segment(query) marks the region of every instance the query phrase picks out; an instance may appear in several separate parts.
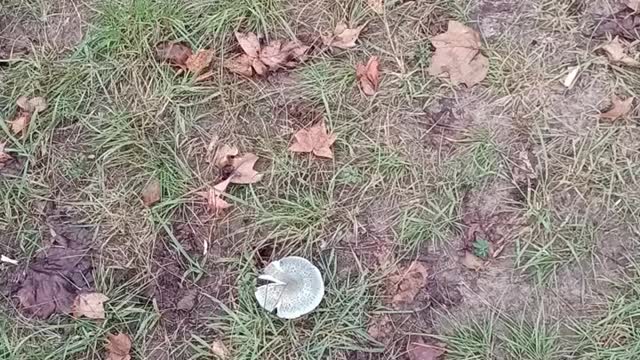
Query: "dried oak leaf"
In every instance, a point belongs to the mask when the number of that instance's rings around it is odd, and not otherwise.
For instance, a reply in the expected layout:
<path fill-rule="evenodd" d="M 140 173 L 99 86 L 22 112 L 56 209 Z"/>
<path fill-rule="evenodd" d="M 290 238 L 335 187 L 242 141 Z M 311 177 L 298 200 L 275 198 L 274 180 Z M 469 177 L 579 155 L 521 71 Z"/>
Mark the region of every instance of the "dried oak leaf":
<path fill-rule="evenodd" d="M 633 58 L 626 53 L 630 45 L 617 37 L 611 41 L 600 47 L 606 54 L 608 58 L 610 63 L 616 65 L 623 65 L 635 67 L 640 67 L 640 61 Z"/>
<path fill-rule="evenodd" d="M 217 167 L 221 169 L 230 164 L 230 158 L 237 156 L 239 152 L 237 147 L 224 144 L 219 146 L 214 155 L 213 160 L 213 164 Z"/>
<path fill-rule="evenodd" d="M 13 159 L 12 158 L 9 154 L 5 152 L 6 143 L 2 142 L 1 144 L 0 142 L 0 169 L 2 169 L 4 167 L 5 163 L 6 163 Z"/>
<path fill-rule="evenodd" d="M 337 137 L 333 134 L 328 134 L 324 121 L 322 120 L 310 128 L 300 130 L 294 134 L 294 142 L 288 149 L 293 152 L 312 153 L 317 156 L 327 158 L 333 158 L 333 153 L 330 147 L 335 141 Z"/>
<path fill-rule="evenodd" d="M 93 282 L 92 268 L 88 250 L 78 237 L 67 237 L 60 234 L 55 234 L 52 245 L 36 256 L 29 264 L 27 269 L 19 273 L 11 292 L 18 300 L 24 312 L 38 318 L 44 319 L 55 313 L 66 314 L 71 313 L 72 305 L 77 294 L 81 290 L 90 288 Z"/>
<path fill-rule="evenodd" d="M 159 180 L 155 179 L 150 180 L 143 189 L 141 193 L 142 198 L 144 206 L 149 207 L 153 205 L 161 200 L 161 185 Z"/>
<path fill-rule="evenodd" d="M 187 61 L 193 54 L 191 47 L 187 44 L 183 42 L 172 42 L 166 41 L 160 43 L 156 45 L 155 50 L 155 56 L 158 61 L 165 62 L 171 65 L 179 67 L 183 69 L 187 69 Z"/>
<path fill-rule="evenodd" d="M 611 109 L 606 112 L 600 114 L 600 117 L 607 120 L 614 121 L 628 114 L 632 110 L 634 97 L 629 97 L 624 100 L 620 99 L 617 95 L 613 95 L 612 100 L 612 104 Z"/>
<path fill-rule="evenodd" d="M 207 201 L 207 205 L 210 211 L 217 215 L 222 211 L 232 206 L 228 202 L 221 198 L 221 195 L 223 195 L 231 180 L 231 176 L 229 178 L 203 192 L 196 193 Z"/>
<path fill-rule="evenodd" d="M 264 174 L 260 174 L 255 170 L 253 169 L 259 157 L 251 153 L 247 153 L 240 157 L 236 157 L 232 159 L 231 164 L 235 170 L 230 178 L 231 183 L 238 184 L 252 184 L 257 182 L 261 180 Z"/>
<path fill-rule="evenodd" d="M 404 305 L 412 303 L 417 295 L 427 284 L 428 272 L 426 267 L 422 262 L 414 261 L 407 267 L 401 269 L 394 275 L 389 278 L 390 287 L 388 293 L 393 296 L 390 303 L 396 308 L 400 308 Z"/>
<path fill-rule="evenodd" d="M 441 356 L 445 354 L 445 352 L 442 348 L 430 346 L 421 341 L 414 342 L 410 341 L 407 345 L 407 354 L 410 360 L 437 360 Z"/>
<path fill-rule="evenodd" d="M 456 21 L 449 21 L 447 32 L 437 35 L 430 40 L 436 49 L 429 71 L 430 75 L 443 77 L 448 76 L 452 83 L 456 85 L 463 83 L 470 87 L 478 83 L 484 79 L 488 73 L 489 63 L 488 59 L 480 53 L 481 43 L 480 34 L 474 30 Z"/>
<path fill-rule="evenodd" d="M 200 49 L 194 54 L 188 57 L 185 63 L 187 70 L 194 74 L 198 75 L 210 65 L 213 60 L 214 54 L 214 50 Z"/>
<path fill-rule="evenodd" d="M 361 63 L 357 65 L 356 72 L 356 76 L 361 89 L 364 94 L 368 96 L 373 96 L 377 92 L 379 83 L 379 61 L 376 56 L 372 56 L 368 61 L 366 65 Z"/>
<path fill-rule="evenodd" d="M 92 319 L 104 319 L 105 317 L 104 304 L 109 298 L 103 294 L 94 292 L 95 293 L 82 293 L 77 295 L 72 306 L 72 312 L 74 317 L 78 318 L 82 316 Z"/>
<path fill-rule="evenodd" d="M 130 338 L 127 334 L 121 333 L 116 334 L 118 335 L 108 334 L 107 337 L 107 342 L 105 346 L 107 353 L 107 360 L 130 360 L 131 358 L 130 354 L 132 343 Z"/>
<path fill-rule="evenodd" d="M 343 49 L 347 49 L 355 47 L 357 39 L 358 39 L 361 32 L 364 28 L 366 24 L 359 26 L 355 28 L 348 28 L 347 23 L 341 22 L 337 24 L 333 34 L 329 35 L 323 35 L 322 38 L 324 45 Z"/>

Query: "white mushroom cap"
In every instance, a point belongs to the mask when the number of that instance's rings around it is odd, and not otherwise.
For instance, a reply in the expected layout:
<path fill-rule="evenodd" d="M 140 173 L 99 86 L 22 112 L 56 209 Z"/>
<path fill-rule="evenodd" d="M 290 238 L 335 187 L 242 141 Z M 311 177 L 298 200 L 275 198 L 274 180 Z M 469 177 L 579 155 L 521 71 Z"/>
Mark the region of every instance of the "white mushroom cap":
<path fill-rule="evenodd" d="M 309 260 L 300 257 L 290 256 L 270 263 L 264 270 L 259 279 L 271 281 L 271 283 L 257 287 L 255 294 L 259 304 L 269 312 L 277 309 L 276 313 L 279 318 L 294 319 L 313 311 L 320 303 L 324 295 L 324 283 L 320 271 Z"/>

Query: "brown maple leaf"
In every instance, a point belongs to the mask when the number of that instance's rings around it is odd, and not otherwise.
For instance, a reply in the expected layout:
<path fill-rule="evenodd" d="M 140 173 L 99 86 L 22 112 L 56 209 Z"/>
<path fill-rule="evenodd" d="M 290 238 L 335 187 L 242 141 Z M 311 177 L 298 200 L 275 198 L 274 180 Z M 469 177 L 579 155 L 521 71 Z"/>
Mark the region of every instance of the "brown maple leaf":
<path fill-rule="evenodd" d="M 149 207 L 153 205 L 161 200 L 161 185 L 158 179 L 153 179 L 149 181 L 143 189 L 141 193 L 142 198 L 144 206 Z"/>
<path fill-rule="evenodd" d="M 389 286 L 388 293 L 392 295 L 391 304 L 398 309 L 405 305 L 413 303 L 415 298 L 426 285 L 428 277 L 428 272 L 426 267 L 422 262 L 414 261 L 409 266 L 402 268 L 394 275 L 389 277 Z"/>
<path fill-rule="evenodd" d="M 234 169 L 234 171 L 230 178 L 231 183 L 238 184 L 250 184 L 255 183 L 261 180 L 264 174 L 260 174 L 255 170 L 253 168 L 258 159 L 256 155 L 251 153 L 247 153 L 242 156 L 233 158 L 231 164 Z"/>
<path fill-rule="evenodd" d="M 230 71 L 248 77 L 252 76 L 254 73 L 258 75 L 264 75 L 271 71 L 284 67 L 293 67 L 297 62 L 302 60 L 309 47 L 301 44 L 296 41 L 290 41 L 284 42 L 280 40 L 275 40 L 263 47 L 262 47 L 258 38 L 254 33 L 244 33 L 236 32 L 236 37 L 240 46 L 245 53 L 225 62 L 224 66 Z"/>
<path fill-rule="evenodd" d="M 105 319 L 104 302 L 110 299 L 101 293 L 82 293 L 77 295 L 72 306 L 72 310 L 73 316 L 77 318 L 81 316 L 84 316 L 91 319 Z"/>
<path fill-rule="evenodd" d="M 606 112 L 600 114 L 600 117 L 607 120 L 614 121 L 628 114 L 632 110 L 634 97 L 629 97 L 624 100 L 613 94 L 612 101 L 612 105 L 610 109 Z"/>
<path fill-rule="evenodd" d="M 344 49 L 348 49 L 356 46 L 356 42 L 361 32 L 365 28 L 366 24 L 359 26 L 355 28 L 349 28 L 345 22 L 339 22 L 334 30 L 333 34 L 329 35 L 323 35 L 322 38 L 324 45 Z"/>
<path fill-rule="evenodd" d="M 488 73 L 489 63 L 488 59 L 480 53 L 481 43 L 480 34 L 474 30 L 456 21 L 449 21 L 447 32 L 433 37 L 431 41 L 436 50 L 432 58 L 432 62 L 429 69 L 430 76 L 448 77 L 454 85 L 463 83 L 470 87 L 478 83 L 484 79 Z"/>
<path fill-rule="evenodd" d="M 110 334 L 107 335 L 107 342 L 105 346 L 107 353 L 107 360 L 130 360 L 131 358 L 130 353 L 132 345 L 131 339 L 128 335 L 123 333 L 120 333 L 116 335 Z"/>
<path fill-rule="evenodd" d="M 188 68 L 186 62 L 193 54 L 191 47 L 184 42 L 173 42 L 165 41 L 158 43 L 155 47 L 155 56 L 158 61 L 165 62 L 169 64 L 184 69 Z"/>
<path fill-rule="evenodd" d="M 210 65 L 213 60 L 214 54 L 214 50 L 203 49 L 199 49 L 196 53 L 189 56 L 185 62 L 185 65 L 188 71 L 192 73 L 197 75 L 201 73 Z"/>
<path fill-rule="evenodd" d="M 608 58 L 610 63 L 616 65 L 623 65 L 635 67 L 640 67 L 640 61 L 633 58 L 626 53 L 629 47 L 629 44 L 625 42 L 618 37 L 600 47 L 604 51 Z"/>
<path fill-rule="evenodd" d="M 226 189 L 231 181 L 231 176 L 229 178 L 203 192 L 198 192 L 197 194 L 202 197 L 206 199 L 208 208 L 212 212 L 217 215 L 222 211 L 232 206 L 221 197 L 224 193 Z"/>
<path fill-rule="evenodd" d="M 364 94 L 368 96 L 373 96 L 377 92 L 379 83 L 379 62 L 377 56 L 372 56 L 368 61 L 366 65 L 361 63 L 357 65 L 356 71 L 356 75 L 361 89 Z"/>
<path fill-rule="evenodd" d="M 333 134 L 328 134 L 324 121 L 322 120 L 310 128 L 300 130 L 294 134 L 294 142 L 288 149 L 293 152 L 312 153 L 317 156 L 327 158 L 333 158 L 333 153 L 330 147 L 335 141 L 337 137 Z"/>

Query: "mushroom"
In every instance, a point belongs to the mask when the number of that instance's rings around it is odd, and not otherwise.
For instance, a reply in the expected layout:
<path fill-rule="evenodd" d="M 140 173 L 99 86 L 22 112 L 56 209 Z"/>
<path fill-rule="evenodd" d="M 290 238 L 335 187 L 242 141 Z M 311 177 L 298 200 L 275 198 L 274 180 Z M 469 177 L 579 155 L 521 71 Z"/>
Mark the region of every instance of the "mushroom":
<path fill-rule="evenodd" d="M 320 303 L 324 295 L 324 284 L 320 270 L 309 261 L 301 257 L 292 256 L 280 259 L 269 264 L 258 278 L 262 280 L 270 281 L 270 283 L 260 286 L 256 290 L 255 295 L 260 306 L 270 312 L 275 310 L 278 317 L 286 319 L 294 319 L 313 311 Z"/>

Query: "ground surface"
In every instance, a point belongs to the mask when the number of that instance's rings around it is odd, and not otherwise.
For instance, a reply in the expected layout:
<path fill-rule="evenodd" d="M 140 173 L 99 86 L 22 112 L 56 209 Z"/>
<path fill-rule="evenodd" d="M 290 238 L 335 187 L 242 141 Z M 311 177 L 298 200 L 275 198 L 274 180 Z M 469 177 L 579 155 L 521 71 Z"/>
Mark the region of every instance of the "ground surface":
<path fill-rule="evenodd" d="M 80 0 L 5 0 L 0 10 L 0 138 L 15 159 L 0 170 L 0 254 L 19 260 L 19 267 L 1 262 L 0 359 L 103 359 L 106 333 L 123 331 L 133 338 L 133 359 L 216 359 L 212 343 L 224 343 L 231 359 L 408 359 L 406 343 L 418 341 L 446 348 L 445 359 L 640 359 L 640 291 L 638 287 L 640 226 L 640 109 L 614 124 L 601 121 L 598 114 L 609 106 L 611 95 L 640 97 L 640 70 L 610 65 L 595 49 L 605 40 L 592 35 L 595 22 L 625 7 L 608 0 L 468 0 L 387 1 L 384 15 L 375 14 L 363 0 L 314 0 L 306 2 L 271 0 L 122 0 L 87 2 Z M 106 321 L 78 320 L 62 314 L 41 321 L 24 316 L 10 290 L 14 277 L 51 241 L 50 228 L 58 232 L 82 230 L 91 249 L 94 289 L 108 296 Z M 154 60 L 154 45 L 163 40 L 183 40 L 195 48 L 214 48 L 218 58 L 238 51 L 233 30 L 255 31 L 272 38 L 297 38 L 317 47 L 303 64 L 264 79 L 235 76 L 218 66 L 212 79 L 199 83 Z M 309 257 L 322 270 L 328 291 L 318 310 L 299 320 L 283 321 L 257 307 L 253 293 L 258 272 L 268 261 L 288 255 Z M 445 31 L 448 20 L 458 20 L 481 32 L 490 67 L 488 78 L 470 89 L 427 75 L 432 51 L 428 38 Z M 207 145 L 213 138 L 259 155 L 257 169 L 266 175 L 258 184 L 228 189 L 235 206 L 222 216 L 212 216 L 196 193 L 217 181 L 221 174 L 208 161 Z M 338 137 L 333 161 L 287 152 L 292 134 L 321 117 Z M 389 306 L 389 279 L 416 260 L 428 268 L 428 281 L 411 304 L 401 309 Z M 46 97 L 50 107 L 33 120 L 25 137 L 15 136 L 5 122 L 14 116 L 16 100 L 21 95 Z M 318 38 L 342 20 L 367 25 L 353 50 L 324 50 Z M 368 99 L 359 93 L 355 80 L 355 65 L 372 55 L 381 58 L 382 78 L 379 94 Z M 480 239 L 493 250 L 505 247 L 478 272 L 465 267 L 460 258 Z M 139 192 L 154 177 L 162 184 L 162 201 L 150 209 L 143 206 Z M 560 84 L 571 66 L 582 69 L 572 89 Z"/>

